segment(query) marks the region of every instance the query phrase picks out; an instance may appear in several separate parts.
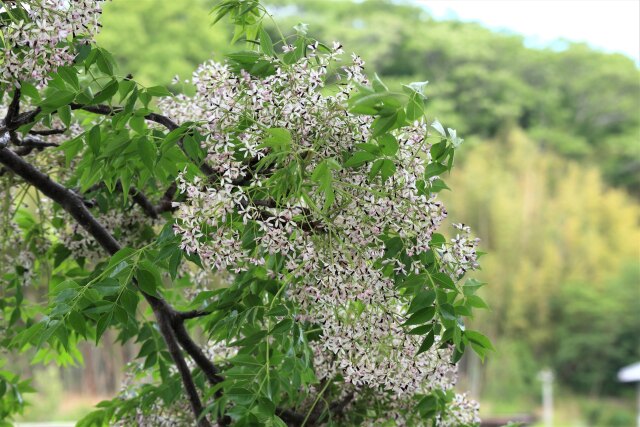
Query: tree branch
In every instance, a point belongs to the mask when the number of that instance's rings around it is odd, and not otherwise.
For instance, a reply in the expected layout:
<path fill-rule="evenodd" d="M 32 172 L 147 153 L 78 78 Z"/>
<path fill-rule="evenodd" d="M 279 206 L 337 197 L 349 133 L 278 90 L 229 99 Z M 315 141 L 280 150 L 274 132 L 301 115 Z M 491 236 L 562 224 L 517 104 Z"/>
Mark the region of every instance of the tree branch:
<path fill-rule="evenodd" d="M 156 208 L 144 194 L 134 187 L 130 187 L 129 192 L 134 202 L 138 204 L 148 216 L 154 219 L 158 218 L 158 213 Z"/>
<path fill-rule="evenodd" d="M 176 315 L 181 319 L 183 320 L 187 320 L 206 316 L 212 313 L 208 312 L 207 312 L 203 310 L 192 310 L 190 311 L 183 311 L 185 312 L 176 311 Z"/>
<path fill-rule="evenodd" d="M 211 427 L 211 425 L 206 417 L 202 417 L 203 407 L 190 371 L 186 362 L 180 351 L 176 338 L 177 338 L 166 312 L 164 311 L 163 306 L 157 302 L 151 303 L 161 333 L 164 339 L 171 356 L 183 381 L 183 384 L 187 393 L 192 410 L 196 418 L 198 427 Z"/>
<path fill-rule="evenodd" d="M 20 88 L 15 88 L 11 102 L 8 107 L 7 112 L 4 119 L 5 125 L 7 125 L 11 123 L 15 117 L 17 117 L 19 113 L 19 108 L 20 102 L 21 92 Z"/>
<path fill-rule="evenodd" d="M 59 204 L 84 228 L 85 228 L 108 253 L 112 255 L 120 250 L 120 246 L 110 233 L 97 221 L 85 206 L 82 199 L 77 195 L 58 183 L 50 179 L 49 176 L 43 173 L 12 151 L 6 148 L 0 148 L 0 162 L 10 170 L 20 176 L 27 182 L 34 186 L 44 194 Z"/>
<path fill-rule="evenodd" d="M 14 133 L 14 140 L 19 147 L 14 152 L 20 156 L 24 156 L 29 154 L 35 149 L 40 151 L 45 148 L 52 147 L 56 147 L 60 146 L 56 143 L 52 143 L 44 141 L 32 136 L 28 136 L 21 140 L 20 141 Z"/>
<path fill-rule="evenodd" d="M 54 129 L 38 130 L 29 130 L 29 134 L 44 136 L 57 135 L 62 134 L 68 130 L 65 128 L 56 129 L 58 128 Z"/>

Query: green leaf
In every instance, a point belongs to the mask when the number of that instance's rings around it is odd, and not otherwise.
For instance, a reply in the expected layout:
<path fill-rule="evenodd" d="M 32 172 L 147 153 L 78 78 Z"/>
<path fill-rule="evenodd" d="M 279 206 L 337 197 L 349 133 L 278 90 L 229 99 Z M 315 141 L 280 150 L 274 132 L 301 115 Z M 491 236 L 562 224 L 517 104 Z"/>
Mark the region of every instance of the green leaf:
<path fill-rule="evenodd" d="M 407 332 L 407 334 L 414 335 L 423 335 L 427 333 L 433 329 L 433 324 L 425 324 L 412 329 L 411 330 Z"/>
<path fill-rule="evenodd" d="M 399 145 L 396 139 L 393 135 L 387 133 L 383 135 L 378 138 L 378 142 L 381 149 L 382 154 L 389 156 L 393 156 L 398 152 Z"/>
<path fill-rule="evenodd" d="M 159 98 L 167 96 L 173 96 L 173 94 L 166 87 L 162 86 L 152 86 L 148 88 L 147 87 L 146 92 L 150 95 Z"/>
<path fill-rule="evenodd" d="M 483 299 L 476 295 L 469 295 L 467 298 L 467 304 L 472 307 L 477 308 L 484 309 L 488 309 L 489 307 Z"/>
<path fill-rule="evenodd" d="M 255 400 L 255 396 L 253 392 L 245 388 L 239 387 L 234 387 L 224 393 L 229 399 L 237 404 L 246 404 L 251 403 Z"/>
<path fill-rule="evenodd" d="M 398 120 L 398 113 L 397 112 L 385 117 L 378 117 L 374 120 L 372 136 L 375 137 L 379 136 L 392 129 L 396 124 Z"/>
<path fill-rule="evenodd" d="M 96 155 L 100 152 L 101 146 L 101 133 L 99 125 L 94 125 L 91 129 L 85 136 L 87 145 L 89 146 L 92 152 Z"/>
<path fill-rule="evenodd" d="M 394 175 L 396 171 L 396 167 L 395 163 L 388 159 L 384 159 L 381 166 L 380 170 L 382 181 L 384 182 L 389 178 Z"/>
<path fill-rule="evenodd" d="M 135 250 L 129 247 L 126 247 L 121 249 L 117 252 L 110 258 L 108 268 L 112 270 L 110 277 L 114 277 L 117 273 L 123 269 L 122 265 L 131 265 L 131 260 L 136 252 Z"/>
<path fill-rule="evenodd" d="M 372 154 L 368 152 L 364 151 L 360 151 L 353 154 L 344 164 L 347 167 L 354 167 L 356 168 L 360 166 L 365 163 L 375 159 L 377 157 Z"/>
<path fill-rule="evenodd" d="M 103 314 L 98 320 L 96 327 L 96 345 L 98 344 L 101 337 L 104 333 L 107 328 L 111 324 L 113 317 L 113 311 Z"/>
<path fill-rule="evenodd" d="M 425 323 L 433 318 L 435 314 L 436 310 L 436 306 L 432 306 L 421 309 L 409 317 L 404 324 L 405 326 L 421 324 Z"/>
<path fill-rule="evenodd" d="M 150 295 L 154 296 L 158 296 L 158 288 L 161 287 L 161 282 L 159 274 L 156 268 L 155 269 L 152 265 L 141 263 L 142 265 L 138 268 L 136 272 L 136 276 L 138 280 L 138 285 L 142 291 Z"/>
<path fill-rule="evenodd" d="M 420 82 L 413 82 L 409 84 L 405 85 L 403 85 L 403 90 L 407 93 L 411 95 L 420 95 L 424 97 L 424 95 L 425 89 L 429 82 L 427 81 L 424 81 Z"/>
<path fill-rule="evenodd" d="M 132 116 L 129 120 L 129 124 L 132 130 L 133 129 L 137 134 L 142 134 L 146 133 L 146 122 L 144 117 L 142 116 Z"/>
<path fill-rule="evenodd" d="M 141 137 L 137 139 L 137 150 L 140 157 L 143 163 L 149 171 L 153 172 L 156 159 L 157 159 L 157 153 L 155 144 L 145 137 Z"/>
<path fill-rule="evenodd" d="M 380 171 L 382 166 L 383 162 L 386 159 L 377 159 L 372 165 L 368 175 L 369 180 L 372 181 Z"/>
<path fill-rule="evenodd" d="M 446 140 L 442 140 L 442 141 L 438 143 L 433 145 L 430 150 L 430 153 L 432 158 L 434 162 L 439 162 L 447 151 L 447 142 Z"/>
<path fill-rule="evenodd" d="M 374 76 L 372 83 L 372 86 L 375 92 L 379 92 L 380 93 L 384 92 L 388 92 L 388 87 L 384 84 L 380 78 L 376 73 Z"/>
<path fill-rule="evenodd" d="M 79 90 L 80 88 L 79 81 L 77 75 L 77 68 L 70 66 L 60 66 L 56 71 L 59 76 L 75 90 Z"/>
<path fill-rule="evenodd" d="M 390 258 L 395 256 L 403 250 L 404 244 L 401 238 L 396 236 L 392 238 L 385 242 L 385 253 L 384 258 Z"/>
<path fill-rule="evenodd" d="M 145 341 L 143 345 L 141 347 L 139 353 L 138 352 L 137 358 L 141 358 L 153 353 L 157 351 L 157 348 L 156 343 L 154 339 L 150 339 Z"/>
<path fill-rule="evenodd" d="M 146 89 L 146 93 L 152 96 L 157 97 L 165 97 L 172 96 L 172 94 L 166 87 L 162 86 L 153 86 Z"/>
<path fill-rule="evenodd" d="M 293 321 L 290 319 L 284 319 L 274 326 L 270 332 L 268 333 L 271 335 L 275 335 L 279 334 L 288 333 L 293 325 Z"/>
<path fill-rule="evenodd" d="M 70 311 L 68 317 L 68 322 L 75 331 L 81 335 L 86 336 L 87 331 L 86 324 L 84 318 L 81 314 L 76 311 Z"/>
<path fill-rule="evenodd" d="M 264 148 L 266 147 L 271 148 L 275 151 L 288 151 L 291 146 L 292 138 L 291 134 L 287 129 L 281 128 L 271 128 L 267 130 L 268 137 L 264 139 L 263 143 L 258 146 L 258 148 Z"/>
<path fill-rule="evenodd" d="M 58 116 L 59 116 L 61 120 L 67 128 L 70 126 L 71 122 L 71 109 L 69 105 L 63 105 L 57 109 Z"/>
<path fill-rule="evenodd" d="M 115 61 L 109 52 L 104 49 L 100 48 L 95 48 L 97 53 L 95 58 L 95 62 L 96 62 L 99 70 L 104 73 L 108 75 L 113 75 L 113 71 L 115 63 Z"/>
<path fill-rule="evenodd" d="M 426 282 L 426 278 L 424 274 L 411 274 L 404 279 L 397 287 L 409 289 L 413 293 L 417 293 L 422 289 Z"/>
<path fill-rule="evenodd" d="M 276 57 L 276 54 L 274 50 L 273 43 L 269 35 L 261 25 L 259 32 L 260 46 L 263 52 L 264 53 L 269 56 Z"/>
<path fill-rule="evenodd" d="M 199 143 L 191 135 L 187 135 L 183 140 L 183 147 L 188 156 L 194 161 L 199 162 L 203 159 L 205 154 Z"/>
<path fill-rule="evenodd" d="M 120 101 L 124 100 L 127 95 L 136 87 L 136 83 L 134 81 L 128 80 L 121 80 L 119 83 L 118 92 L 120 99 Z"/>
<path fill-rule="evenodd" d="M 477 331 L 469 330 L 464 331 L 464 335 L 471 343 L 475 343 L 483 348 L 490 350 L 495 350 L 489 339 L 484 335 Z"/>
<path fill-rule="evenodd" d="M 434 290 L 422 290 L 414 297 L 408 310 L 407 314 L 413 313 L 425 307 L 432 305 L 436 298 L 436 294 Z"/>
<path fill-rule="evenodd" d="M 43 112 L 50 112 L 55 110 L 62 106 L 70 104 L 75 98 L 75 93 L 70 91 L 62 91 L 60 90 L 53 93 L 46 98 L 40 103 L 40 107 L 42 108 Z"/>
<path fill-rule="evenodd" d="M 438 398 L 434 395 L 428 395 L 421 399 L 418 404 L 417 408 L 419 413 L 422 417 L 429 418 L 436 414 L 438 407 Z"/>
<path fill-rule="evenodd" d="M 468 279 L 463 286 L 463 292 L 465 296 L 470 296 L 475 294 L 479 289 L 480 288 L 486 284 L 475 279 Z"/>
<path fill-rule="evenodd" d="M 432 163 L 431 163 L 426 167 L 425 172 L 425 179 L 428 179 L 434 176 L 440 175 L 448 170 L 447 166 L 444 165 L 436 162 Z"/>
<path fill-rule="evenodd" d="M 80 151 L 83 148 L 82 137 L 80 136 L 65 142 L 58 148 L 64 152 L 65 156 L 66 166 L 68 167 L 73 159 Z"/>
<path fill-rule="evenodd" d="M 119 282 L 115 279 L 111 277 L 108 277 L 96 283 L 93 287 L 101 296 L 110 296 L 118 294 L 121 290 L 121 286 Z"/>
<path fill-rule="evenodd" d="M 30 98 L 36 102 L 39 102 L 41 98 L 39 92 L 32 83 L 23 82 L 21 85 L 21 92 L 23 96 L 26 96 Z"/>
<path fill-rule="evenodd" d="M 267 316 L 286 316 L 290 313 L 289 312 L 286 306 L 281 304 L 279 304 L 274 307 L 267 312 Z"/>
<path fill-rule="evenodd" d="M 444 319 L 451 320 L 456 320 L 455 310 L 453 306 L 450 304 L 446 303 L 439 305 L 439 311 L 441 315 Z"/>
<path fill-rule="evenodd" d="M 413 121 L 418 119 L 424 116 L 424 110 L 423 97 L 418 94 L 413 94 L 410 98 L 406 108 L 406 115 L 408 120 Z"/>
<path fill-rule="evenodd" d="M 94 104 L 98 104 L 112 98 L 118 91 L 118 80 L 113 79 L 100 91 L 93 97 L 92 102 Z"/>
<path fill-rule="evenodd" d="M 431 274 L 431 278 L 435 281 L 434 282 L 444 288 L 449 289 L 456 289 L 455 284 L 449 275 L 444 273 L 438 272 Z"/>
<path fill-rule="evenodd" d="M 433 330 L 427 334 L 420 347 L 417 353 L 418 354 L 420 354 L 428 350 L 433 346 L 435 339 L 435 335 Z"/>
<path fill-rule="evenodd" d="M 437 193 L 443 190 L 450 190 L 450 189 L 442 179 L 438 178 L 432 181 L 431 180 L 431 185 L 430 192 L 433 193 Z"/>

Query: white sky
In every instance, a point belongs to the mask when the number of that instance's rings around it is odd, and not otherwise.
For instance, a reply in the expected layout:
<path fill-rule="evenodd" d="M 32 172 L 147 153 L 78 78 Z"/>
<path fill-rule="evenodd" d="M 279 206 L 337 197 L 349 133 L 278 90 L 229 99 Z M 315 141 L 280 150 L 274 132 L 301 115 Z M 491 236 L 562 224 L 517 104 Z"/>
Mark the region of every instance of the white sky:
<path fill-rule="evenodd" d="M 491 29 L 505 29 L 525 36 L 527 45 L 534 46 L 545 46 L 559 39 L 588 43 L 591 47 L 610 52 L 620 52 L 632 58 L 636 63 L 640 65 L 640 0 L 460 0 L 413 0 L 427 8 L 437 19 L 455 19 L 478 22 Z"/>

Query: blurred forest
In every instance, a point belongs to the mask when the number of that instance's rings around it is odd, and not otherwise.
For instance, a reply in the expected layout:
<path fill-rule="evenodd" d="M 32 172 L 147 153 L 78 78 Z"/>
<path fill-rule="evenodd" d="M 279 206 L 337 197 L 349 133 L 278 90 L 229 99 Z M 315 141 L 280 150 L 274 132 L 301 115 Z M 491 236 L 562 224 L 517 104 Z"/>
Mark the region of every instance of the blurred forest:
<path fill-rule="evenodd" d="M 473 321 L 490 334 L 499 350 L 483 365 L 472 359 L 466 360 L 467 383 L 483 404 L 483 414 L 535 413 L 540 401 L 537 372 L 550 366 L 557 378 L 557 425 L 633 425 L 633 387 L 616 382 L 616 372 L 621 367 L 640 360 L 640 70 L 632 60 L 622 55 L 597 52 L 582 44 L 567 44 L 561 49 L 526 49 L 521 36 L 490 31 L 476 24 L 433 20 L 423 8 L 406 3 L 386 1 L 265 0 L 285 35 L 299 22 L 307 23 L 309 34 L 325 42 L 340 41 L 348 52 L 358 52 L 367 62 L 369 72 L 375 71 L 392 85 L 428 79 L 429 112 L 467 140 L 459 151 L 458 166 L 446 182 L 454 191 L 443 195 L 450 212 L 468 221 L 481 238 L 486 252 L 478 278 L 489 283 L 483 294 L 492 311 Z M 99 43 L 116 55 L 122 74 L 132 73 L 142 83 L 169 84 L 174 74 L 187 79 L 197 64 L 211 57 L 222 60 L 234 30 L 221 24 L 211 27 L 211 0 L 114 0 L 106 5 Z"/>

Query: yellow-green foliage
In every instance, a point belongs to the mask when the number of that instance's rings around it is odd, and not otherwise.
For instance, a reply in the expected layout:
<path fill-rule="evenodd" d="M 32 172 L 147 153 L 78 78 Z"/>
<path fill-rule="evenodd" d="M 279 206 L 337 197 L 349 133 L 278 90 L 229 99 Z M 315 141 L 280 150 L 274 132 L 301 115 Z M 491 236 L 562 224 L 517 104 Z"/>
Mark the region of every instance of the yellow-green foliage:
<path fill-rule="evenodd" d="M 480 143 L 463 151 L 465 157 L 447 183 L 455 191 L 448 196 L 448 208 L 458 217 L 467 218 L 482 239 L 482 248 L 490 253 L 482 259 L 483 271 L 478 274 L 479 278 L 490 283 L 487 298 L 494 312 L 481 321 L 497 335 L 526 338 L 535 347 L 549 343 L 553 329 L 550 309 L 563 284 L 579 282 L 601 289 L 606 281 L 618 273 L 622 266 L 630 260 L 638 261 L 640 236 L 640 210 L 638 204 L 622 191 L 608 188 L 603 183 L 599 172 L 594 168 L 580 165 L 543 151 L 520 130 L 511 130 L 495 141 Z"/>

